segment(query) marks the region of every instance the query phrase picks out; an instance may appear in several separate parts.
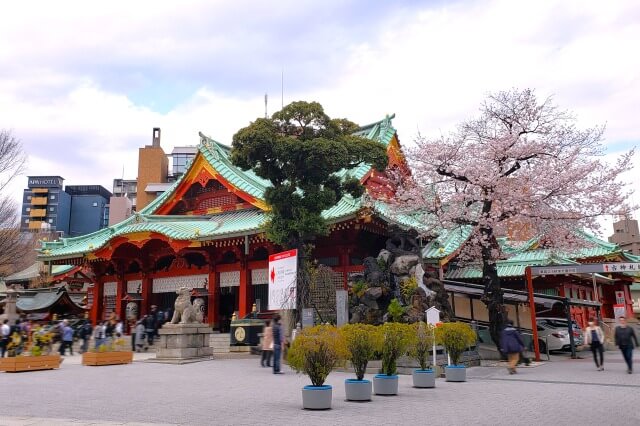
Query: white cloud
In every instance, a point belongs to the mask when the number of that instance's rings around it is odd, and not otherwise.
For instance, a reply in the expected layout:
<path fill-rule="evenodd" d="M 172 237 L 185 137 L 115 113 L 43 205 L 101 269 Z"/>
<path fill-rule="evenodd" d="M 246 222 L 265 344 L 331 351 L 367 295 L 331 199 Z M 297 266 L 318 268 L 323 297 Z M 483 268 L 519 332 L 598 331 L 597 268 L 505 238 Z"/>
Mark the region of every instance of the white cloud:
<path fill-rule="evenodd" d="M 519 2 L 498 0 L 489 2 L 462 2 L 413 10 L 405 8 L 389 16 L 367 40 L 343 40 L 342 63 L 335 69 L 328 69 L 331 85 L 316 81 L 318 70 L 299 71 L 318 64 L 285 66 L 285 102 L 307 98 L 320 101 L 331 116 L 346 116 L 362 124 L 381 119 L 386 113 L 397 113 L 396 124 L 403 144 L 410 144 L 418 130 L 427 136 L 450 130 L 458 122 L 473 115 L 486 92 L 515 87 L 535 87 L 541 97 L 553 94 L 558 105 L 574 111 L 583 126 L 607 123 L 606 142 L 617 148 L 638 142 L 636 116 L 640 106 L 640 55 L 634 54 L 640 35 L 640 8 L 635 1 L 541 1 Z M 135 103 L 125 87 L 102 86 L 90 63 L 169 62 L 165 69 L 175 70 L 171 78 L 184 79 L 183 70 L 217 62 L 216 49 L 256 42 L 252 48 L 269 51 L 273 46 L 259 44 L 251 34 L 254 28 L 243 28 L 247 35 L 233 40 L 226 38 L 225 27 L 217 34 L 198 30 L 207 24 L 207 13 L 216 15 L 217 22 L 235 17 L 242 7 L 226 10 L 223 4 L 190 3 L 191 8 L 163 2 L 129 5 L 132 13 L 122 14 L 117 4 L 99 9 L 80 1 L 74 9 L 52 4 L 35 13 L 29 8 L 14 8 L 12 17 L 0 30 L 0 46 L 0 61 L 9 64 L 0 74 L 0 126 L 12 128 L 28 147 L 31 158 L 29 174 L 61 174 L 69 184 L 99 183 L 110 189 L 112 179 L 120 176 L 124 164 L 126 177 L 136 176 L 137 149 L 150 142 L 152 127 L 162 127 L 163 146 L 168 153 L 173 146 L 196 144 L 198 130 L 226 144 L 236 130 L 264 113 L 263 92 L 228 94 L 223 80 L 198 88 L 190 97 L 163 114 Z M 264 88 L 270 94 L 270 113 L 280 106 L 280 81 L 278 77 Z M 273 63 L 255 63 L 250 71 L 257 76 L 265 69 L 277 68 L 287 62 L 275 57 Z M 25 180 L 20 178 L 13 191 L 18 198 Z M 52 31 L 37 31 L 37 38 L 28 32 L 48 26 Z M 250 57 L 237 57 L 238 62 L 251 63 Z M 110 78 L 118 82 L 117 67 Z M 67 64 L 79 64 L 79 69 L 69 69 Z M 157 85 L 158 92 L 172 89 Z M 337 55 L 325 59 L 331 65 Z M 269 21 L 259 31 L 268 31 Z M 288 87 L 306 87 L 292 92 Z M 296 49 L 305 41 L 296 40 Z M 291 8 L 285 11 L 295 18 Z M 291 61 L 297 61 L 293 49 Z M 146 74 L 134 78 L 149 79 Z M 633 175 L 639 181 L 637 168 Z"/>

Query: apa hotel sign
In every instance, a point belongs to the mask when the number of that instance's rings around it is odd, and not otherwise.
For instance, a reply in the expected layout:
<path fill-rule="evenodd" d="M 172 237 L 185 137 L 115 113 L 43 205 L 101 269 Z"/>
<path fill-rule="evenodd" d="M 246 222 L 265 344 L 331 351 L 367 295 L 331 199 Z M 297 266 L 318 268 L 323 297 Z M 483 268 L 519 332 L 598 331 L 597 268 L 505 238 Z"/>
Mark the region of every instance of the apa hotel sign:
<path fill-rule="evenodd" d="M 45 187 L 52 188 L 62 188 L 63 182 L 63 178 L 56 176 L 30 176 L 28 179 L 28 187 L 31 188 Z"/>

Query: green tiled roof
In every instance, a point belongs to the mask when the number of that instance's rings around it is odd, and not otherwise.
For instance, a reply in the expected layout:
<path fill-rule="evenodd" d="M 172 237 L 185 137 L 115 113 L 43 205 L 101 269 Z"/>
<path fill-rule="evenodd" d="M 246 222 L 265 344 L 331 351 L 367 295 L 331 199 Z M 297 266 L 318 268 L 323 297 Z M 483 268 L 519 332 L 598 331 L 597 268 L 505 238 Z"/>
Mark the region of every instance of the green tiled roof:
<path fill-rule="evenodd" d="M 593 235 L 581 231 L 579 234 L 589 246 L 571 253 L 554 251 L 549 249 L 536 249 L 537 239 L 533 239 L 521 244 L 517 247 L 509 245 L 509 241 L 505 238 L 497 239 L 504 253 L 509 257 L 505 260 L 499 260 L 497 264 L 499 277 L 520 277 L 524 275 L 527 266 L 543 266 L 555 264 L 577 264 L 577 259 L 609 256 L 617 254 L 621 254 L 632 262 L 640 262 L 640 257 L 621 251 L 618 245 L 601 240 Z M 483 270 L 479 264 L 472 264 L 459 268 L 449 270 L 446 275 L 446 279 L 481 279 Z"/>
<path fill-rule="evenodd" d="M 41 259 L 56 259 L 76 257 L 99 249 L 114 237 L 140 232 L 156 232 L 176 240 L 206 240 L 226 238 L 237 235 L 244 235 L 259 232 L 266 219 L 266 213 L 258 209 L 243 210 L 223 213 L 210 216 L 163 216 L 154 214 L 173 194 L 187 174 L 186 172 L 166 191 L 150 203 L 137 214 L 118 224 L 81 237 L 63 238 L 54 242 L 45 242 L 40 255 Z M 234 186 L 257 199 L 263 200 L 265 190 L 271 185 L 269 181 L 259 177 L 251 170 L 245 171 L 233 165 L 229 158 L 231 147 L 222 144 L 200 133 L 199 155 L 203 156 L 222 177 Z M 364 206 L 362 198 L 354 199 L 347 194 L 336 205 L 324 211 L 323 216 L 329 223 L 349 218 Z M 396 132 L 391 123 L 392 117 L 387 116 L 384 120 L 363 127 L 355 134 L 376 140 L 387 146 Z M 343 170 L 337 173 L 341 176 L 351 176 L 360 179 L 366 175 L 371 166 L 364 164 L 350 170 Z M 393 220 L 401 225 L 409 227 L 418 226 L 417 222 L 409 216 L 398 215 Z M 372 208 L 382 216 L 391 216 L 385 203 L 376 203 Z"/>
<path fill-rule="evenodd" d="M 442 229 L 438 232 L 438 236 L 427 244 L 422 250 L 422 257 L 426 260 L 439 260 L 449 256 L 459 249 L 462 245 L 469 237 L 473 228 L 469 226 L 461 226 L 452 230 Z"/>

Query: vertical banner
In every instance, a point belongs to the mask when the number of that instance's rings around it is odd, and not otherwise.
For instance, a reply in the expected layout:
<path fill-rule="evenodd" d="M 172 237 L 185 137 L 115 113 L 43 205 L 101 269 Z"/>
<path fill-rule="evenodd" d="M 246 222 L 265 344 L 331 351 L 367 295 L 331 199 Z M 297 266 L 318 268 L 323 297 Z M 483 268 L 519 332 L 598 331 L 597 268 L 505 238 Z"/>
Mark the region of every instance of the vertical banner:
<path fill-rule="evenodd" d="M 296 305 L 297 258 L 298 251 L 296 249 L 274 254 L 269 256 L 269 301 L 268 299 L 269 310 L 295 309 Z"/>
<path fill-rule="evenodd" d="M 338 327 L 348 323 L 348 294 L 347 290 L 336 290 L 336 322 Z"/>

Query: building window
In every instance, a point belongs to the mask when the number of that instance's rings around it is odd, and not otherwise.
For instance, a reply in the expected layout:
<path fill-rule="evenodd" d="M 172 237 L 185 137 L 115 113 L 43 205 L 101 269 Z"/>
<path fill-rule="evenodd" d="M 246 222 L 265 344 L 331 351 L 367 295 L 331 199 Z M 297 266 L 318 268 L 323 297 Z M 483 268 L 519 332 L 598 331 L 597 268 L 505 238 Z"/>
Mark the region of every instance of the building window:
<path fill-rule="evenodd" d="M 53 219 L 51 218 L 47 220 L 49 221 L 48 222 L 51 224 L 53 224 Z"/>
<path fill-rule="evenodd" d="M 32 200 L 32 196 L 28 195 L 30 196 L 27 196 L 27 200 L 30 200 L 28 201 Z"/>
<path fill-rule="evenodd" d="M 97 207 L 98 205 L 98 203 L 97 202 L 93 202 L 92 205 L 93 207 Z"/>
<path fill-rule="evenodd" d="M 51 213 L 52 212 L 54 211 L 54 207 L 50 207 L 49 209 Z"/>
<path fill-rule="evenodd" d="M 25 223 L 29 223 L 29 219 L 25 219 Z"/>
<path fill-rule="evenodd" d="M 51 195 L 50 198 L 51 200 L 55 200 L 56 198 L 56 196 L 55 195 Z"/>
<path fill-rule="evenodd" d="M 28 212 L 30 212 L 31 208 L 30 210 L 30 207 L 27 207 L 26 210 Z"/>

